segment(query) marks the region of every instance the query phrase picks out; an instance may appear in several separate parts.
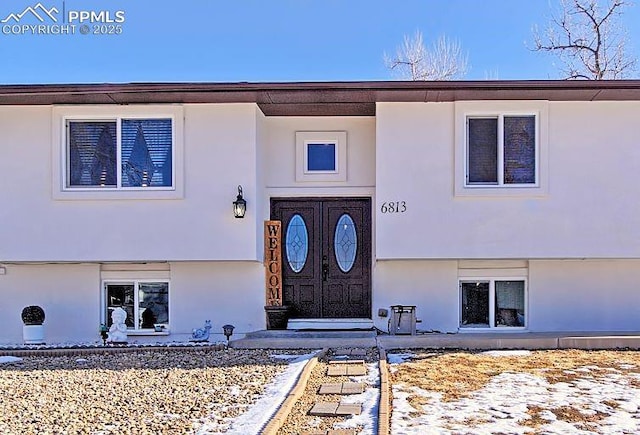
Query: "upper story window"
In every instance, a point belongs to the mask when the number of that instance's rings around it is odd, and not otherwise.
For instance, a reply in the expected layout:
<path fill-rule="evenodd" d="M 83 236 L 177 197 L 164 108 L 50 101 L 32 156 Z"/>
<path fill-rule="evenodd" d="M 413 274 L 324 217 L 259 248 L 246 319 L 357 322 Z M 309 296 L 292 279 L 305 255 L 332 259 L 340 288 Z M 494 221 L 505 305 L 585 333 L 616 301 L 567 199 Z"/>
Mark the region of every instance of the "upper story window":
<path fill-rule="evenodd" d="M 183 109 L 180 105 L 80 106 L 55 106 L 52 111 L 52 138 L 54 158 L 52 162 L 53 192 L 54 199 L 80 199 L 101 200 L 124 199 L 182 199 L 184 192 L 184 116 Z"/>
<path fill-rule="evenodd" d="M 306 159 L 305 157 L 306 165 L 306 173 L 320 171 L 332 173 L 336 171 L 336 143 L 317 143 L 309 142 L 305 144 L 306 146 Z"/>
<path fill-rule="evenodd" d="M 169 118 L 152 118 L 138 119 L 118 118 L 113 120 L 66 120 L 67 137 L 66 150 L 66 188 L 104 188 L 108 189 L 145 188 L 173 188 L 173 121 Z"/>
<path fill-rule="evenodd" d="M 488 117 L 467 117 L 466 178 L 467 185 L 535 185 L 537 181 L 536 115 L 499 115 Z"/>
<path fill-rule="evenodd" d="M 315 132 L 305 131 L 297 131 L 296 136 L 296 182 L 323 182 L 346 181 L 347 177 L 347 135 L 345 131 L 319 131 Z"/>
<path fill-rule="evenodd" d="M 546 196 L 549 190 L 548 146 L 549 126 L 549 103 L 545 101 L 461 101 L 455 103 L 455 195 L 461 197 L 497 197 L 518 196 L 523 197 Z"/>

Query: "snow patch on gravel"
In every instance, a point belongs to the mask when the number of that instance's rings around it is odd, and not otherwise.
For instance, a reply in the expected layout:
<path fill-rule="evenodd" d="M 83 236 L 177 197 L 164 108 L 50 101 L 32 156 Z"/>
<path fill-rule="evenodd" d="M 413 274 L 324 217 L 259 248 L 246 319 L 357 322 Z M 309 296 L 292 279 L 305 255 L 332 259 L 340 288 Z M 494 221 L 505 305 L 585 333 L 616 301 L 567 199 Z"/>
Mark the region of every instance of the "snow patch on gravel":
<path fill-rule="evenodd" d="M 409 353 L 388 353 L 387 356 L 387 360 L 389 364 L 399 364 L 407 361 L 410 360 L 416 356 L 415 354 Z"/>
<path fill-rule="evenodd" d="M 18 357 L 12 356 L 0 356 L 0 364 L 4 364 L 20 362 L 24 359 Z"/>
<path fill-rule="evenodd" d="M 295 384 L 308 360 L 317 355 L 318 350 L 311 353 L 300 355 L 271 355 L 272 358 L 290 360 L 289 366 L 281 373 L 266 387 L 264 392 L 255 403 L 250 406 L 247 411 L 234 419 L 225 421 L 209 421 L 196 430 L 197 435 L 211 435 L 224 433 L 234 435 L 243 435 L 258 434 L 278 409 Z"/>

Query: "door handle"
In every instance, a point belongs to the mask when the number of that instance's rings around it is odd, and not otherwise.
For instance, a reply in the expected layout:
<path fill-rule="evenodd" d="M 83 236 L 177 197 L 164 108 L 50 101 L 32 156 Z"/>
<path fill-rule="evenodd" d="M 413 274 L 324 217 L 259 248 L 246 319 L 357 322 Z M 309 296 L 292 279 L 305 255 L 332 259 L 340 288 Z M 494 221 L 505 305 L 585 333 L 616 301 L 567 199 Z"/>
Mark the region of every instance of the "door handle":
<path fill-rule="evenodd" d="M 326 256 L 323 256 L 322 271 L 323 281 L 327 282 L 329 271 L 329 267 L 328 263 L 327 258 Z"/>

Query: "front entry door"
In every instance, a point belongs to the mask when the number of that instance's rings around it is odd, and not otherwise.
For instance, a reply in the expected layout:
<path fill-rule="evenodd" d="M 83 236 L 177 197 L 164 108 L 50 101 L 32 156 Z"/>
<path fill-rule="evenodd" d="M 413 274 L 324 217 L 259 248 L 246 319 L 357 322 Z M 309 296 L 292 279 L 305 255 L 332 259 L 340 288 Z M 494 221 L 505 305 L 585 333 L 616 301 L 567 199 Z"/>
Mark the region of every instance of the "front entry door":
<path fill-rule="evenodd" d="M 283 303 L 293 308 L 292 318 L 371 318 L 371 198 L 306 198 L 302 199 L 271 199 L 271 218 L 282 222 L 282 241 Z"/>

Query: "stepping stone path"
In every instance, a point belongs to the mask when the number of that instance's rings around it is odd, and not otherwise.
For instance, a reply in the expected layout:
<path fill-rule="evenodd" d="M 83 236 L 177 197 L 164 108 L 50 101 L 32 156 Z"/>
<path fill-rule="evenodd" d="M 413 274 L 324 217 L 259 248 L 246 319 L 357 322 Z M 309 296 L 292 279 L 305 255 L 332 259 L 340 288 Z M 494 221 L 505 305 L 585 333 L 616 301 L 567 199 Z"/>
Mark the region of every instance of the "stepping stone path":
<path fill-rule="evenodd" d="M 365 349 L 342 349 L 335 352 L 333 359 L 329 361 L 329 366 L 327 370 L 327 376 L 361 376 L 367 374 L 367 368 L 363 358 L 366 354 Z M 354 415 L 359 415 L 362 411 L 362 404 L 348 404 L 336 402 L 317 401 L 309 411 L 309 415 L 324 417 L 330 417 Z M 341 383 L 332 383 L 322 384 L 318 391 L 318 395 L 343 395 L 360 394 L 364 392 L 366 384 L 353 382 L 343 382 Z M 331 430 L 317 433 L 310 432 L 309 435 L 348 435 L 355 434 L 356 431 L 350 430 Z"/>
<path fill-rule="evenodd" d="M 356 435 L 356 433 L 354 430 L 346 429 L 335 429 L 333 430 L 329 430 L 325 432 L 303 432 L 302 435 Z"/>
<path fill-rule="evenodd" d="M 365 384 L 361 383 L 345 382 L 347 383 L 326 384 L 322 384 L 317 394 L 327 394 L 344 395 L 359 394 L 363 393 L 365 388 Z"/>

